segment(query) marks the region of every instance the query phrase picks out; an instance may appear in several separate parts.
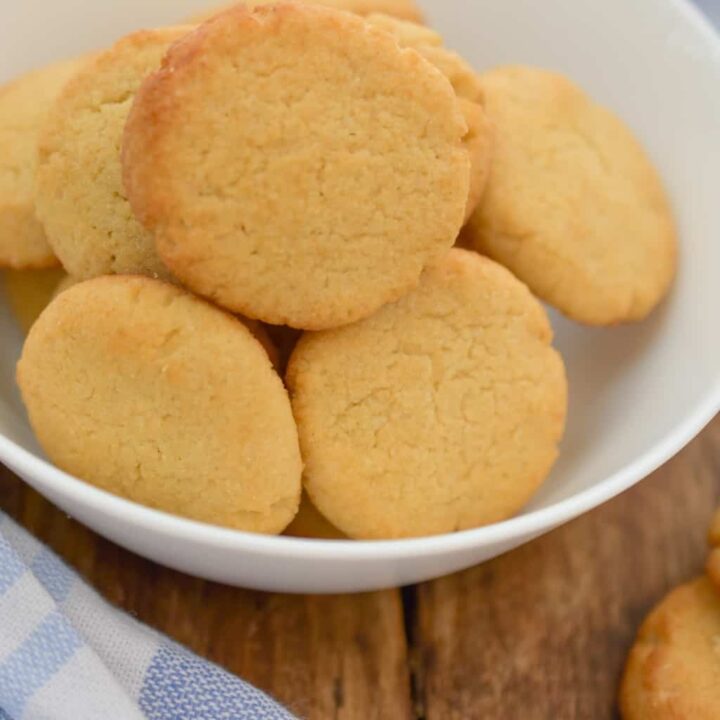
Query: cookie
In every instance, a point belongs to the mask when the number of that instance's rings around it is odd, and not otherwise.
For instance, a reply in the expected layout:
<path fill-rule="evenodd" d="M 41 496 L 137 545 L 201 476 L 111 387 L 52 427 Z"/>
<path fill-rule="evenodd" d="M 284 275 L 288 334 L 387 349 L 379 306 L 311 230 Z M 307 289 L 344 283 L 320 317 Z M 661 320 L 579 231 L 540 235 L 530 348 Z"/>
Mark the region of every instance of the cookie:
<path fill-rule="evenodd" d="M 10 308 L 23 331 L 27 333 L 37 318 L 51 300 L 58 286 L 66 276 L 63 270 L 59 268 L 48 268 L 37 270 L 6 270 L 4 274 L 4 289 Z"/>
<path fill-rule="evenodd" d="M 490 174 L 492 160 L 493 136 L 492 126 L 481 104 L 460 97 L 459 102 L 468 126 L 468 131 L 464 138 L 464 144 L 469 154 L 471 165 L 470 185 L 465 215 L 465 221 L 470 219 L 482 200 Z"/>
<path fill-rule="evenodd" d="M 481 75 L 484 108 L 495 128 L 493 159 L 485 195 L 470 224 L 474 247 L 507 267 L 538 296 L 573 319 L 595 326 L 642 320 L 653 310 L 670 288 L 676 268 L 676 232 L 671 210 L 658 174 L 635 136 L 614 114 L 592 101 L 585 93 L 560 74 L 528 67 L 504 67 Z"/>
<path fill-rule="evenodd" d="M 238 318 L 250 331 L 253 336 L 259 341 L 269 358 L 273 366 L 279 373 L 282 369 L 281 365 L 282 361 L 279 350 L 271 338 L 266 327 L 258 321 L 238 316 Z"/>
<path fill-rule="evenodd" d="M 392 16 L 419 23 L 423 21 L 422 11 L 413 0 L 306 0 L 311 4 L 319 5 L 346 11 L 365 16 L 374 13 L 384 13 Z M 232 7 L 238 3 L 230 3 L 199 13 L 194 14 L 189 18 L 189 22 L 198 23 L 203 22 Z M 247 0 L 243 3 L 250 8 L 273 3 L 277 0 Z"/>
<path fill-rule="evenodd" d="M 52 298 L 53 299 L 63 292 L 78 284 L 83 281 L 73 276 L 65 274 L 56 286 L 53 293 Z"/>
<path fill-rule="evenodd" d="M 711 549 L 707 563 L 706 570 L 708 575 L 719 591 L 720 589 L 720 511 L 718 511 L 715 516 L 712 523 L 709 534 L 708 539 Z"/>
<path fill-rule="evenodd" d="M 193 290 L 232 311 L 276 325 L 315 330 L 343 325 L 367 316 L 416 287 L 423 268 L 439 260 L 452 245 L 461 226 L 469 191 L 470 162 L 462 138 L 468 131 L 450 82 L 415 51 L 401 49 L 389 34 L 368 26 L 360 17 L 315 6 L 287 4 L 246 9 L 240 6 L 210 21 L 173 46 L 160 69 L 138 91 L 126 130 L 123 153 L 125 188 L 136 215 L 155 235 L 158 254 L 176 277 Z"/>
<path fill-rule="evenodd" d="M 64 86 L 82 66 L 86 57 L 57 63 L 24 75 L 0 89 L 0 267 L 19 269 L 35 269 L 57 265 L 57 260 L 47 242 L 42 226 L 35 215 L 34 204 L 34 188 L 38 135 L 50 107 Z"/>
<path fill-rule="evenodd" d="M 620 704 L 624 720 L 716 720 L 720 715 L 720 597 L 707 578 L 700 578 L 671 592 L 653 611 L 643 624 L 629 657 L 620 693 Z"/>
<path fill-rule="evenodd" d="M 402 47 L 409 47 L 415 49 L 437 68 L 449 79 L 455 90 L 469 130 L 464 138 L 464 144 L 469 154 L 471 164 L 470 189 L 465 215 L 465 221 L 469 219 L 481 200 L 489 175 L 492 144 L 492 128 L 482 106 L 482 92 L 478 76 L 471 66 L 456 53 L 445 48 L 441 37 L 433 31 L 423 26 L 384 15 L 374 14 L 366 18 L 367 22 L 392 34 Z"/>
<path fill-rule="evenodd" d="M 442 72 L 450 81 L 458 96 L 473 102 L 482 102 L 482 89 L 479 76 L 468 62 L 457 53 L 445 47 L 443 38 L 433 30 L 413 22 L 404 21 L 385 14 L 374 13 L 365 17 L 368 23 L 391 34 L 402 47 L 415 49 Z"/>
<path fill-rule="evenodd" d="M 135 218 L 125 197 L 121 179 L 120 148 L 124 125 L 136 90 L 146 76 L 160 66 L 161 59 L 169 46 L 191 29 L 178 27 L 139 32 L 124 38 L 89 64 L 66 88 L 51 110 L 41 137 L 37 178 L 36 207 L 50 242 L 66 270 L 78 279 L 114 274 L 144 274 L 167 278 L 168 273 L 157 256 L 152 236 Z"/>
<path fill-rule="evenodd" d="M 287 529 L 284 534 L 288 536 L 309 539 L 316 539 L 335 540 L 346 539 L 345 535 L 331 524 L 317 509 L 311 502 L 306 493 L 303 493 L 298 513 L 293 521 Z"/>
<path fill-rule="evenodd" d="M 472 528 L 507 518 L 517 512 L 537 490 L 554 463 L 565 423 L 567 392 L 563 361 L 551 346 L 552 332 L 545 312 L 526 287 L 501 266 L 475 253 L 454 249 L 442 261 L 425 271 L 419 287 L 400 301 L 349 327 L 303 335 L 291 358 L 287 376 L 305 464 L 305 488 L 326 519 L 354 539 L 379 539 L 424 536 Z"/>
<path fill-rule="evenodd" d="M 260 343 L 265 350 L 272 364 L 278 372 L 283 371 L 285 367 L 278 348 L 268 332 L 265 326 L 256 321 L 238 316 L 236 317 L 249 329 L 252 334 Z M 65 274 L 55 288 L 52 297 L 56 297 L 61 293 L 83 281 L 73 276 Z"/>
<path fill-rule="evenodd" d="M 259 343 L 241 322 L 173 285 L 145 277 L 107 276 L 80 283 L 60 294 L 46 309 L 30 331 L 18 367 L 17 378 L 33 429 L 46 454 L 58 467 L 102 489 L 151 507 L 204 522 L 260 533 L 278 533 L 285 529 L 298 510 L 302 461 L 287 392 Z"/>

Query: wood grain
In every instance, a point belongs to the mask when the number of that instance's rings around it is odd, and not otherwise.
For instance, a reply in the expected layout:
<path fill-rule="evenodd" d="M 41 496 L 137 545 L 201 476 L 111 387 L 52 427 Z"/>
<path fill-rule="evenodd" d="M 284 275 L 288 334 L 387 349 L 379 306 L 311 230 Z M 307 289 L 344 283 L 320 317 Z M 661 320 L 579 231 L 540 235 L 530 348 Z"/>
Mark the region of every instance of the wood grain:
<path fill-rule="evenodd" d="M 640 486 L 602 508 L 536 542 L 478 568 L 404 591 L 340 597 L 294 597 L 242 591 L 194 579 L 149 563 L 105 541 L 70 520 L 6 472 L 0 469 L 0 508 L 12 514 L 77 567 L 110 601 L 271 693 L 307 720 L 400 720 L 413 717 L 428 720 L 566 720 L 608 720 L 615 717 L 615 694 L 625 656 L 641 618 L 669 587 L 701 571 L 705 556 L 705 533 L 720 493 L 720 418 L 684 452 Z"/>
<path fill-rule="evenodd" d="M 83 528 L 0 468 L 0 506 L 65 557 L 109 600 L 149 624 L 277 697 L 302 718 L 316 718 L 380 720 L 410 718 L 410 695 L 402 608 L 399 590 L 355 596 L 313 597 L 273 595 L 236 589 L 195 579 L 160 567 L 123 550 Z"/>
<path fill-rule="evenodd" d="M 606 720 L 615 717 L 615 696 L 625 657 L 639 624 L 648 610 L 669 588 L 700 572 L 706 556 L 706 533 L 720 493 L 720 420 L 716 420 L 701 438 L 643 484 L 599 510 L 515 552 L 470 571 L 421 586 L 418 591 L 416 627 L 413 632 L 420 697 L 426 718 L 449 720 L 475 718 Z"/>

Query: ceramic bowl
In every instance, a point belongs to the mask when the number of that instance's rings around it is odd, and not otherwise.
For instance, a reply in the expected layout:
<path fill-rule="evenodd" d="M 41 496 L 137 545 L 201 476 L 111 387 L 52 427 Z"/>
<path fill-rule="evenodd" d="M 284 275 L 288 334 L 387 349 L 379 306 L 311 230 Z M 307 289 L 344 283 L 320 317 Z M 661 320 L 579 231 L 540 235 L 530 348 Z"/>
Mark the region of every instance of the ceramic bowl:
<path fill-rule="evenodd" d="M 663 174 L 678 220 L 682 241 L 679 274 L 671 298 L 644 324 L 608 329 L 588 329 L 553 316 L 558 345 L 568 365 L 571 399 L 568 429 L 559 463 L 541 491 L 518 516 L 503 523 L 450 535 L 403 541 L 337 542 L 256 536 L 193 522 L 151 510 L 98 490 L 54 468 L 43 458 L 26 420 L 14 382 L 14 367 L 22 342 L 3 298 L 0 302 L 0 460 L 67 513 L 113 541 L 152 560 L 204 578 L 264 590 L 299 592 L 361 591 L 416 582 L 460 570 L 508 551 L 594 508 L 640 481 L 689 442 L 720 408 L 720 131 L 720 41 L 696 8 L 680 0 L 546 0 L 428 0 L 423 4 L 431 23 L 479 70 L 506 63 L 528 63 L 563 71 L 620 114 L 640 136 Z M 173 23 L 204 5 L 196 0 L 29 0 L 1 4 L 0 13 L 1 80 L 54 59 L 103 46 L 139 27 Z"/>

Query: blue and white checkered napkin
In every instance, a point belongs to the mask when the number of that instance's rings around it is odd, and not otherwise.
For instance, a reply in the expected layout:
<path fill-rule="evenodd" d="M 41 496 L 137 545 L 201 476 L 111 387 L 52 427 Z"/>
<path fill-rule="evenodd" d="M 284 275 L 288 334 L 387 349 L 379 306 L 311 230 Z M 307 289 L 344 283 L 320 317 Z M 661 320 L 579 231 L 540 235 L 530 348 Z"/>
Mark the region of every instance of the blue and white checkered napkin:
<path fill-rule="evenodd" d="M 263 693 L 215 665 L 200 658 L 109 605 L 54 554 L 0 512 L 0 720 L 292 720 L 293 716 Z"/>

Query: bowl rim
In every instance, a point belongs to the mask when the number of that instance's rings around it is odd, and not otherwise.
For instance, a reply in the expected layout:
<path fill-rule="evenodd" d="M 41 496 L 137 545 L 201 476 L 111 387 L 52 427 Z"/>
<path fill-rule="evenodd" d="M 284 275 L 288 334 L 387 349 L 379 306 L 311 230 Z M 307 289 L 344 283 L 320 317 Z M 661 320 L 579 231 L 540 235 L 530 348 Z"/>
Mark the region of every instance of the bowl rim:
<path fill-rule="evenodd" d="M 6 460 L 23 475 L 42 479 L 42 485 L 53 484 L 66 498 L 106 515 L 122 518 L 125 523 L 140 526 L 149 531 L 192 542 L 237 551 L 269 556 L 323 560 L 367 561 L 377 559 L 403 559 L 411 557 L 430 557 L 509 541 L 549 531 L 608 501 L 638 483 L 674 456 L 705 428 L 720 411 L 720 369 L 714 387 L 685 419 L 636 460 L 594 486 L 544 508 L 525 513 L 495 524 L 449 534 L 404 539 L 368 541 L 307 539 L 284 536 L 265 536 L 199 522 L 147 507 L 95 487 L 66 473 L 0 434 L 0 460 Z"/>
<path fill-rule="evenodd" d="M 714 383 L 698 402 L 675 427 L 632 462 L 593 486 L 568 498 L 498 523 L 454 533 L 417 538 L 369 541 L 312 539 L 260 535 L 195 521 L 147 507 L 95 487 L 59 469 L 0 433 L 0 460 L 22 475 L 40 479 L 38 485 L 49 486 L 69 501 L 105 515 L 120 518 L 123 523 L 139 526 L 148 531 L 202 545 L 263 556 L 334 561 L 365 561 L 438 556 L 539 535 L 605 503 L 635 485 L 673 457 L 705 428 L 720 411 L 720 366 Z M 716 51 L 714 58 L 720 71 L 720 36 L 702 11 L 689 0 L 666 0 Z"/>

